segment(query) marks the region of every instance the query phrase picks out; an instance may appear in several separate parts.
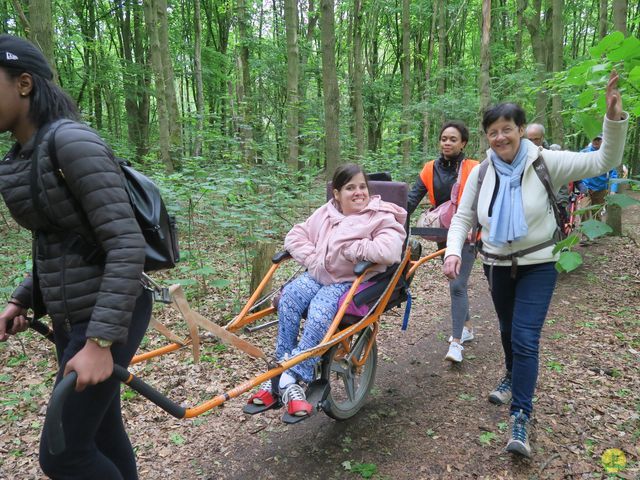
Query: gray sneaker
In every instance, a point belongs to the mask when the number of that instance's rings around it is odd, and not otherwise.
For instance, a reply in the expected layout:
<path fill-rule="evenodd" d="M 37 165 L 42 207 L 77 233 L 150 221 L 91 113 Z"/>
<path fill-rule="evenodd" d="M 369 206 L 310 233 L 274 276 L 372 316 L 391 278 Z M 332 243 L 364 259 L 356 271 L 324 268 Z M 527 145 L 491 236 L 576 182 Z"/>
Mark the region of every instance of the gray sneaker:
<path fill-rule="evenodd" d="M 531 447 L 529 441 L 528 429 L 529 423 L 529 417 L 521 411 L 512 414 L 510 418 L 511 424 L 511 436 L 506 447 L 507 452 L 518 454 L 531 459 Z"/>
<path fill-rule="evenodd" d="M 505 375 L 501 380 L 496 389 L 489 394 L 488 399 L 492 403 L 498 405 L 502 405 L 506 404 L 510 401 L 512 397 L 512 393 L 511 388 L 512 384 L 511 375 Z"/>

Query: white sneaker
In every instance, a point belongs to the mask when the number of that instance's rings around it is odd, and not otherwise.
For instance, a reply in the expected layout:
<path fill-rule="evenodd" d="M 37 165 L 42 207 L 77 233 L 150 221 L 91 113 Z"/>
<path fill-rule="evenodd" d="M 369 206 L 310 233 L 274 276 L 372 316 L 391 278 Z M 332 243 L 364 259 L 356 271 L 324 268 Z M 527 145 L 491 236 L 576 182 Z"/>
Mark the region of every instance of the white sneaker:
<path fill-rule="evenodd" d="M 461 343 L 464 343 L 470 341 L 474 339 L 474 333 L 473 328 L 469 329 L 466 327 L 464 327 L 463 330 L 461 339 Z"/>
<path fill-rule="evenodd" d="M 447 355 L 445 356 L 445 360 L 449 361 L 453 363 L 458 363 L 462 362 L 463 358 L 462 351 L 465 349 L 462 345 L 456 342 L 451 342 Z"/>
<path fill-rule="evenodd" d="M 470 341 L 474 339 L 474 333 L 473 328 L 471 329 L 466 328 L 468 327 L 463 327 L 463 329 L 460 344 Z M 451 343 L 454 337 L 450 336 L 448 341 Z"/>

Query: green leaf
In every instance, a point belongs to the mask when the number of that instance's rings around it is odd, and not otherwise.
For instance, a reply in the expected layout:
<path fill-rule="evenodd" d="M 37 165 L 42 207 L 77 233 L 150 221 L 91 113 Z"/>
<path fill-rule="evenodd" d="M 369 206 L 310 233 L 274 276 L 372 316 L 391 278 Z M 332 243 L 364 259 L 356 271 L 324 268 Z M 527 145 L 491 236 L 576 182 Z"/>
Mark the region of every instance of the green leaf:
<path fill-rule="evenodd" d="M 600 117 L 596 119 L 593 115 L 586 113 L 579 113 L 577 116 L 577 122 L 581 127 L 583 131 L 588 138 L 593 138 L 600 133 L 602 126 L 602 121 Z"/>
<path fill-rule="evenodd" d="M 630 72 L 627 78 L 627 81 L 631 84 L 637 88 L 640 88 L 640 65 L 636 65 Z"/>
<path fill-rule="evenodd" d="M 586 90 L 581 93 L 577 98 L 577 104 L 579 108 L 584 108 L 591 105 L 593 103 L 595 96 L 595 87 L 589 86 Z"/>
<path fill-rule="evenodd" d="M 597 58 L 611 50 L 615 47 L 622 43 L 624 39 L 624 35 L 618 31 L 614 31 L 608 35 L 603 38 L 599 43 L 590 49 L 590 53 L 593 58 Z"/>
<path fill-rule="evenodd" d="M 606 203 L 610 205 L 617 205 L 623 208 L 630 207 L 628 206 L 636 205 L 640 204 L 640 201 L 629 196 L 625 194 L 611 194 L 606 197 Z"/>
<path fill-rule="evenodd" d="M 555 254 L 561 251 L 570 250 L 574 246 L 580 242 L 580 236 L 574 233 L 573 233 L 563 240 L 557 242 L 552 253 Z"/>
<path fill-rule="evenodd" d="M 375 474 L 376 474 L 378 470 L 376 465 L 371 463 L 356 463 L 352 465 L 351 471 L 354 473 L 359 473 L 362 478 L 371 478 Z"/>
<path fill-rule="evenodd" d="M 192 271 L 193 274 L 204 275 L 209 275 L 217 273 L 217 270 L 213 268 L 210 266 L 205 266 L 203 267 Z"/>
<path fill-rule="evenodd" d="M 614 231 L 606 223 L 596 220 L 590 219 L 580 225 L 580 231 L 585 234 L 588 238 L 592 240 L 599 237 L 603 236 Z"/>
<path fill-rule="evenodd" d="M 561 252 L 558 260 L 555 266 L 558 271 L 562 273 L 567 273 L 572 271 L 578 268 L 583 262 L 582 257 L 579 253 L 575 252 L 567 251 L 569 252 Z"/>
<path fill-rule="evenodd" d="M 208 282 L 208 285 L 214 288 L 223 288 L 227 286 L 231 283 L 229 280 L 223 279 L 219 279 Z"/>
<path fill-rule="evenodd" d="M 491 432 L 484 432 L 480 435 L 479 440 L 482 445 L 490 445 L 491 441 L 495 439 L 496 435 L 495 433 Z"/>
<path fill-rule="evenodd" d="M 175 434 L 171 434 L 170 437 L 171 442 L 175 444 L 176 445 L 181 445 L 185 443 L 185 439 L 180 434 L 174 433 Z"/>
<path fill-rule="evenodd" d="M 619 47 L 611 50 L 607 55 L 608 59 L 613 62 L 618 62 L 624 60 L 629 60 L 635 57 L 640 56 L 640 40 L 632 36 L 629 36 L 623 41 Z"/>

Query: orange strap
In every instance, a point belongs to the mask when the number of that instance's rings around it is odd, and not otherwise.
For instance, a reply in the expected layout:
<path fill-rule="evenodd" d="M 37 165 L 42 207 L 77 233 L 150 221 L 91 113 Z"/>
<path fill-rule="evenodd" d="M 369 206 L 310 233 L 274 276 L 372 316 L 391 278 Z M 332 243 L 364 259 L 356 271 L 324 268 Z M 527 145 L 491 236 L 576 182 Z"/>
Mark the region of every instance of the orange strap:
<path fill-rule="evenodd" d="M 433 186 L 433 173 L 435 161 L 433 160 L 426 163 L 420 173 L 420 177 L 424 185 L 428 189 L 429 200 L 432 206 L 435 206 L 435 196 Z M 470 159 L 464 159 L 461 166 L 460 179 L 461 177 L 461 187 L 459 190 L 458 202 L 460 201 L 466 182 L 471 171 L 478 163 L 478 161 Z"/>

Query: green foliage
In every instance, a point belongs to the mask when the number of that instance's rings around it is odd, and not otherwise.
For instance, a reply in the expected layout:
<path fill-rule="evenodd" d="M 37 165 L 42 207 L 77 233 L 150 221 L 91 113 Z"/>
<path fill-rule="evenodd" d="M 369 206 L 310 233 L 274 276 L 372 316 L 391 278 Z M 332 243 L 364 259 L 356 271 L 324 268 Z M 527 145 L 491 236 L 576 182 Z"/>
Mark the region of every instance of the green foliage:
<path fill-rule="evenodd" d="M 496 438 L 496 433 L 486 431 L 479 435 L 479 441 L 482 445 L 489 446 L 494 439 Z"/>
<path fill-rule="evenodd" d="M 378 472 L 377 465 L 370 463 L 359 463 L 348 460 L 341 463 L 343 468 L 348 471 L 359 474 L 361 477 L 366 479 L 371 478 Z"/>

